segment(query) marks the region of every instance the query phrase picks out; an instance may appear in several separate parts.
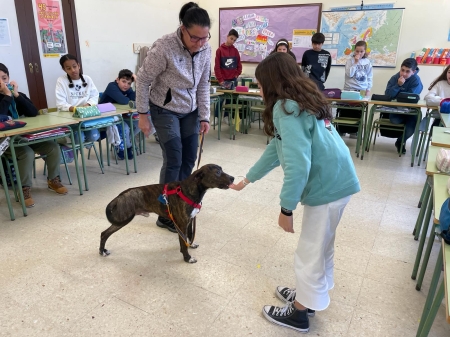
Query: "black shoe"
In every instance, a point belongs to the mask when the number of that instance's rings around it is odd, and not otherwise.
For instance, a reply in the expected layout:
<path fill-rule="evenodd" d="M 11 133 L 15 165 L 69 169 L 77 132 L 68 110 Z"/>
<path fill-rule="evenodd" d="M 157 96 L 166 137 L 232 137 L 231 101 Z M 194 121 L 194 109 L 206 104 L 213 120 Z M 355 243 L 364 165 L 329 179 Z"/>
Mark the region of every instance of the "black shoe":
<path fill-rule="evenodd" d="M 293 329 L 302 333 L 307 333 L 309 330 L 309 319 L 307 314 L 307 310 L 298 310 L 294 307 L 294 303 L 290 302 L 284 307 L 268 306 L 264 306 L 262 312 L 266 319 L 275 324 Z"/>
<path fill-rule="evenodd" d="M 165 228 L 172 232 L 177 233 L 177 231 L 173 222 L 170 220 L 163 217 L 159 216 L 156 222 L 156 224 L 158 227 Z"/>
<path fill-rule="evenodd" d="M 395 143 L 395 147 L 397 148 L 397 152 L 400 153 L 400 142 L 398 139 Z M 405 144 L 403 144 L 401 152 L 402 154 L 406 154 L 406 151 Z"/>
<path fill-rule="evenodd" d="M 291 288 L 279 286 L 277 288 L 275 293 L 278 298 L 284 302 L 287 303 L 293 302 L 295 299 L 296 294 L 296 290 L 295 288 Z M 308 316 L 312 317 L 315 316 L 315 310 L 310 309 L 308 308 L 307 310 Z"/>

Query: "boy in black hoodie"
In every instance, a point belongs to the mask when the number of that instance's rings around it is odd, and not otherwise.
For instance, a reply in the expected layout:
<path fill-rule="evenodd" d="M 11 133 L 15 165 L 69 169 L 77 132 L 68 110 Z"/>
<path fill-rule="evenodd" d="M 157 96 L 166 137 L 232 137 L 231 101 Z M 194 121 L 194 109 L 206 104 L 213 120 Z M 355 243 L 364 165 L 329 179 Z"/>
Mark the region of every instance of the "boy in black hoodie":
<path fill-rule="evenodd" d="M 48 188 L 61 195 L 67 194 L 67 188 L 62 185 L 59 177 L 60 157 L 59 145 L 51 140 L 27 146 L 19 147 L 15 149 L 20 177 L 25 201 L 25 206 L 29 208 L 34 206 L 34 201 L 31 195 L 32 177 L 32 170 L 35 153 L 47 156 L 45 158 L 48 168 L 48 176 L 47 178 Z M 18 91 L 18 84 L 14 81 L 10 82 L 8 69 L 4 64 L 0 63 L 0 115 L 8 116 L 16 120 L 19 116 L 34 117 L 38 115 L 38 111 L 29 98 L 24 94 Z M 5 154 L 11 156 L 10 149 L 6 149 Z"/>
<path fill-rule="evenodd" d="M 312 45 L 313 49 L 308 50 L 304 52 L 302 59 L 302 69 L 308 77 L 314 81 L 318 85 L 319 90 L 325 90 L 324 84 L 328 77 L 330 71 L 332 59 L 331 61 L 331 54 L 327 51 L 322 49 L 325 40 L 325 36 L 321 33 L 315 33 L 312 37 Z"/>

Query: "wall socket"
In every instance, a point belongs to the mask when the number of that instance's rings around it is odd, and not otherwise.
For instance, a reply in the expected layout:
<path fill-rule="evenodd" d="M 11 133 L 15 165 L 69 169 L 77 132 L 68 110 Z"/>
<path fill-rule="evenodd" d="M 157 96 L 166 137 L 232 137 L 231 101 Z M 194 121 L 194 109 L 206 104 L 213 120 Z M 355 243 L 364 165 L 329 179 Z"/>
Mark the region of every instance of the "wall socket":
<path fill-rule="evenodd" d="M 145 47 L 149 47 L 149 49 L 152 45 L 152 43 L 133 43 L 133 53 L 138 54 L 139 54 L 141 48 Z"/>

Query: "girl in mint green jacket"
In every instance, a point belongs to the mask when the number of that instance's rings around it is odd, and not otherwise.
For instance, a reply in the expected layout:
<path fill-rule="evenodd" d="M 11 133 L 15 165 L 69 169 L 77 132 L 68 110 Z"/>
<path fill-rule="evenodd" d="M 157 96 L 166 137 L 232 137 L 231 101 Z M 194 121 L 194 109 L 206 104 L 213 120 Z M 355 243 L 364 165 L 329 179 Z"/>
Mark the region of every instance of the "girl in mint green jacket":
<path fill-rule="evenodd" d="M 328 291 L 334 287 L 333 272 L 334 241 L 337 226 L 351 195 L 361 190 L 349 150 L 331 123 L 332 115 L 327 101 L 314 82 L 306 77 L 291 56 L 284 53 L 274 53 L 262 61 L 258 66 L 255 73 L 266 107 L 263 113 L 264 131 L 273 138 L 260 158 L 242 181 L 230 187 L 239 191 L 247 185 L 260 179 L 280 164 L 284 172 L 284 178 L 280 196 L 281 211 L 279 217 L 279 225 L 287 232 L 294 233 L 292 212 L 300 201 L 304 206 L 301 234 L 295 256 L 296 289 L 281 286 L 276 289 L 276 295 L 287 303 L 285 307 L 263 306 L 263 314 L 270 322 L 302 332 L 309 331 L 309 316 L 313 316 L 316 310 L 325 310 L 330 302 Z"/>

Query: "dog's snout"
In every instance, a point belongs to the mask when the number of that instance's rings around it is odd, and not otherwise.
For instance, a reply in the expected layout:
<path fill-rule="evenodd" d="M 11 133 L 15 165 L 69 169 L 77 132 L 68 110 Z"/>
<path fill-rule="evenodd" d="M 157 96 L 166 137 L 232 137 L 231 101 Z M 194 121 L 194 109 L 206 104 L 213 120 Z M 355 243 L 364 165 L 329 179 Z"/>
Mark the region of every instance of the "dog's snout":
<path fill-rule="evenodd" d="M 233 176 L 229 176 L 230 182 L 233 183 L 235 178 Z"/>

